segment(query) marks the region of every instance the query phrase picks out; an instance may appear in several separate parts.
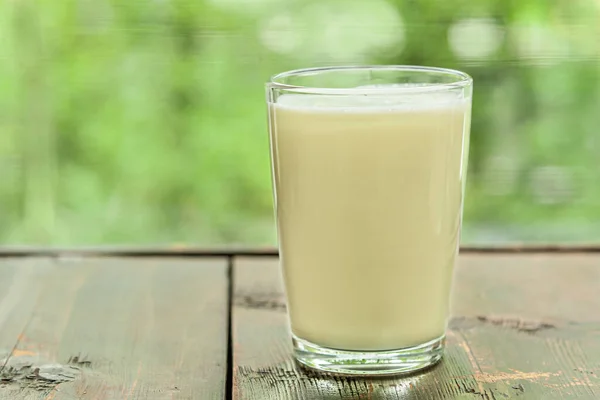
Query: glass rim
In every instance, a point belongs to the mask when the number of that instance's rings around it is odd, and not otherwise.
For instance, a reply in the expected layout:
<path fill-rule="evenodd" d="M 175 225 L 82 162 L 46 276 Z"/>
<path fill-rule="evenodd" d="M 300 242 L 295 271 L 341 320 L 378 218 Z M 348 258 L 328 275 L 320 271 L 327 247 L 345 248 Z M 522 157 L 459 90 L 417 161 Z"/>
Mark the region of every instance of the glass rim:
<path fill-rule="evenodd" d="M 331 66 L 304 68 L 291 70 L 272 75 L 266 85 L 269 90 L 273 89 L 296 93 L 311 94 L 347 95 L 358 94 L 362 95 L 371 94 L 398 94 L 432 92 L 466 88 L 472 85 L 473 80 L 471 76 L 464 72 L 458 70 L 446 68 L 412 65 L 359 65 L 355 66 Z M 415 86 L 377 87 L 360 87 L 334 88 L 318 87 L 299 85 L 294 85 L 281 82 L 282 79 L 294 76 L 307 76 L 314 75 L 326 72 L 347 71 L 351 70 L 362 71 L 374 70 L 383 71 L 399 71 L 421 73 L 436 73 L 441 75 L 452 76 L 458 79 L 454 82 L 438 83 L 429 83 L 422 85 Z"/>

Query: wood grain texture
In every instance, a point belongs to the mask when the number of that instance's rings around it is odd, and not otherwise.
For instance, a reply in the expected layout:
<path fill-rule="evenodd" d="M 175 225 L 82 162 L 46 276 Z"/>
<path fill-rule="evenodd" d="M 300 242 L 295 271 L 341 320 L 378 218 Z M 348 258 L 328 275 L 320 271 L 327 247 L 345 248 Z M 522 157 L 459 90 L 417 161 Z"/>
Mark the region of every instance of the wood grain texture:
<path fill-rule="evenodd" d="M 37 297 L 42 287 L 42 283 L 51 269 L 53 263 L 47 259 L 40 259 L 30 258 L 19 260 L 7 259 L 0 262 L 0 377 L 6 366 L 6 362 L 16 343 L 18 337 L 22 334 L 33 311 Z"/>
<path fill-rule="evenodd" d="M 600 399 L 600 256 L 591 254 L 546 255 L 542 254 L 519 255 L 470 254 L 461 256 L 456 274 L 452 305 L 453 315 L 447 339 L 447 353 L 441 364 L 422 374 L 396 379 L 360 379 L 322 377 L 298 368 L 291 359 L 291 349 L 278 263 L 274 258 L 255 259 L 243 258 L 237 260 L 234 269 L 234 304 L 232 316 L 233 360 L 233 398 L 238 400 L 295 399 L 406 399 L 414 400 L 463 399 Z"/>
<path fill-rule="evenodd" d="M 52 260 L 43 259 L 3 260 L 0 264 L 0 349 L 5 349 L 0 358 L 5 366 L 0 387 L 0 400 L 42 399 L 53 400 L 88 399 L 223 399 L 225 394 L 228 312 L 228 296 L 227 266 L 225 259 L 180 259 L 174 258 L 118 259 L 69 258 Z"/>

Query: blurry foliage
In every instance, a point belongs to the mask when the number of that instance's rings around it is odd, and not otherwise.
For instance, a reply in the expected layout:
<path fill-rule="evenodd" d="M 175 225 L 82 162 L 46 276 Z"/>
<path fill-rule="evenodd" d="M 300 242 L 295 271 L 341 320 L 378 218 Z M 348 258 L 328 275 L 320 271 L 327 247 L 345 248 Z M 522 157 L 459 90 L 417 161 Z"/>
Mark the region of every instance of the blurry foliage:
<path fill-rule="evenodd" d="M 595 0 L 491 0 L 450 2 L 439 0 L 329 0 L 325 1 L 243 0 L 71 0 L 59 1 L 0 1 L 0 244 L 69 245 L 98 244 L 153 244 L 175 242 L 210 245 L 220 243 L 271 244 L 275 239 L 271 194 L 263 84 L 273 72 L 316 65 L 371 63 L 436 65 L 464 70 L 475 78 L 471 152 L 463 242 L 552 241 L 600 241 L 600 3 Z"/>

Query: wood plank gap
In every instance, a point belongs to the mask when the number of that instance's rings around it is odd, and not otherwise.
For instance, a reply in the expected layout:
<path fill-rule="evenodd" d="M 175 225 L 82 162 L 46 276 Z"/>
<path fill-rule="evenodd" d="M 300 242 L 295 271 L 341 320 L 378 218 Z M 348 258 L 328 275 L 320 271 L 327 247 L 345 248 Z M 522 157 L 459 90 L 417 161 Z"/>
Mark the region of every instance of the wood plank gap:
<path fill-rule="evenodd" d="M 235 258 L 231 255 L 227 257 L 228 300 L 227 335 L 226 377 L 225 400 L 231 400 L 233 397 L 233 335 L 233 308 L 234 286 L 234 264 Z"/>
<path fill-rule="evenodd" d="M 273 247 L 261 248 L 240 248 L 232 247 L 214 248 L 178 247 L 141 247 L 121 248 L 117 247 L 63 248 L 2 247 L 0 251 L 0 258 L 37 257 L 66 258 L 109 257 L 232 257 L 253 257 L 278 256 L 278 249 Z M 536 254 L 545 253 L 600 253 L 600 244 L 592 245 L 577 245 L 573 246 L 563 245 L 535 245 L 512 244 L 504 246 L 461 246 L 461 253 L 482 254 L 497 253 L 501 254 L 510 253 Z"/>

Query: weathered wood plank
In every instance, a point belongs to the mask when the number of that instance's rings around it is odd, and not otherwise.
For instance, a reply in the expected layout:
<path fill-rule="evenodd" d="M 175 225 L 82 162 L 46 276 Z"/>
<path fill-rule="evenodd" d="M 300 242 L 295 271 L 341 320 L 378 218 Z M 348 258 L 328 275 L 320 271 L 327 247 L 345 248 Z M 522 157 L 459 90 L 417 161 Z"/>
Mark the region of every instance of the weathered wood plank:
<path fill-rule="evenodd" d="M 27 258 L 22 260 L 6 259 L 0 263 L 0 375 L 5 368 L 4 362 L 17 344 L 18 339 L 23 332 L 29 319 L 44 281 L 52 266 L 52 260 L 40 258 Z"/>
<path fill-rule="evenodd" d="M 11 339 L 16 344 L 6 364 L 13 370 L 4 377 L 12 379 L 0 387 L 0 400 L 43 399 L 223 399 L 225 395 L 228 311 L 226 259 L 178 259 L 174 258 L 118 259 L 103 258 L 95 259 L 77 258 L 60 260 L 42 273 L 35 265 L 30 267 L 22 285 L 27 286 L 39 281 L 43 283 L 32 307 L 25 305 L 24 297 L 10 291 L 23 266 L 22 262 L 6 261 L 0 263 L 0 273 L 13 277 L 13 284 L 0 283 L 0 289 L 6 288 L 5 301 L 15 296 L 18 300 L 9 302 L 12 315 L 26 314 L 26 328 Z"/>
<path fill-rule="evenodd" d="M 448 335 L 446 356 L 440 365 L 423 374 L 395 379 L 362 379 L 322 377 L 298 368 L 291 360 L 288 330 L 278 265 L 275 258 L 237 260 L 234 271 L 233 346 L 233 397 L 238 400 L 297 399 L 482 399 L 497 400 L 509 398 L 540 399 L 600 399 L 600 255 L 525 255 L 471 254 L 461 256 L 453 293 L 453 317 Z"/>

